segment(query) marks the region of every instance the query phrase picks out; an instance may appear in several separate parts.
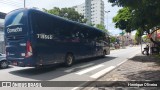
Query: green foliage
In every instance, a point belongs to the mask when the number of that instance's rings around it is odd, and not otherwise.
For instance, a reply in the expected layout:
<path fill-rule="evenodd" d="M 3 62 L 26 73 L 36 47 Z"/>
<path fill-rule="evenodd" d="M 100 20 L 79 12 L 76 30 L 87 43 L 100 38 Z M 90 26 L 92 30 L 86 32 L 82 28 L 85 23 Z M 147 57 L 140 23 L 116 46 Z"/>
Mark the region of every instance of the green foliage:
<path fill-rule="evenodd" d="M 123 21 L 127 21 L 127 20 L 131 19 L 131 10 L 128 10 L 130 9 L 126 7 L 124 8 L 123 8 L 119 10 L 117 15 L 113 18 L 113 22 Z"/>
<path fill-rule="evenodd" d="M 153 0 L 155 1 L 151 0 L 107 0 L 112 3 L 113 6 L 116 5 L 120 7 L 127 8 L 128 8 L 131 13 L 127 12 L 126 13 L 131 14 L 131 18 L 128 20 L 130 20 L 129 23 L 122 20 L 119 21 L 120 25 L 117 25 L 118 28 L 122 28 L 123 30 L 127 28 L 125 27 L 129 25 L 132 30 L 137 30 L 139 28 L 143 29 L 141 30 L 148 32 L 146 33 L 150 33 L 149 29 L 154 28 L 152 27 L 156 27 L 160 25 L 160 17 L 159 19 L 160 13 L 160 1 L 158 0 Z M 127 18 L 124 16 L 127 15 L 128 14 L 123 14 L 125 15 L 121 15 L 124 17 L 120 17 L 123 18 Z M 123 13 L 125 13 L 125 10 L 124 11 Z M 120 11 L 118 14 L 121 13 Z"/>
<path fill-rule="evenodd" d="M 113 22 L 115 23 L 115 27 L 121 29 L 121 30 L 125 30 L 126 32 L 130 32 L 134 30 L 135 26 L 134 28 L 132 22 L 133 24 L 132 20 L 133 22 L 132 13 L 132 12 L 129 8 L 125 7 L 119 10 L 117 15 L 113 18 Z"/>
<path fill-rule="evenodd" d="M 104 25 L 100 24 L 97 24 L 96 26 L 97 28 L 102 30 L 106 30 Z"/>
<path fill-rule="evenodd" d="M 48 10 L 43 8 L 43 12 L 44 11 L 48 13 L 53 14 L 59 16 L 60 16 L 60 9 L 58 7 L 54 7 L 53 9 Z"/>
<path fill-rule="evenodd" d="M 116 37 L 112 36 L 110 38 L 111 43 L 117 42 L 116 41 Z"/>
<path fill-rule="evenodd" d="M 137 38 L 138 37 L 141 37 L 142 35 L 142 30 L 143 29 L 139 28 L 136 33 Z"/>
<path fill-rule="evenodd" d="M 102 24 L 97 24 L 96 27 L 97 28 L 107 33 L 108 33 L 108 30 L 106 30 L 104 25 Z"/>
<path fill-rule="evenodd" d="M 150 43 L 150 40 L 147 35 L 144 35 L 142 38 L 142 40 L 146 43 Z"/>
<path fill-rule="evenodd" d="M 96 25 L 94 24 L 90 23 L 87 25 L 94 27 Z"/>
<path fill-rule="evenodd" d="M 48 9 L 43 9 L 45 12 L 56 15 L 61 17 L 66 18 L 70 20 L 82 23 L 86 23 L 87 22 L 87 18 L 86 20 L 83 15 L 79 14 L 77 11 L 76 12 L 74 8 L 61 8 L 61 9 L 57 7 L 52 8 L 54 9 L 46 10 Z"/>
<path fill-rule="evenodd" d="M 107 0 L 111 3 L 112 3 L 113 6 L 118 5 L 116 6 L 122 7 L 126 7 L 126 6 L 135 8 L 135 7 L 139 6 L 137 4 L 141 5 L 141 3 L 139 3 L 143 0 Z"/>
<path fill-rule="evenodd" d="M 141 42 L 142 30 L 140 27 L 136 32 L 135 37 L 136 42 L 139 43 Z"/>

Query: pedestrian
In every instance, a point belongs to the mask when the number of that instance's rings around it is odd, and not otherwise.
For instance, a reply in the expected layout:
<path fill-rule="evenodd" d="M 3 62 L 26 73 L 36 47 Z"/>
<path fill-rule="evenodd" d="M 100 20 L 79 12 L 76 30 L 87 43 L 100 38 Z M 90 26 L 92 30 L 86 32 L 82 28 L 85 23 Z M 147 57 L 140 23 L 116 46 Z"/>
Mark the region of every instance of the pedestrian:
<path fill-rule="evenodd" d="M 147 43 L 146 47 L 145 47 L 143 52 L 141 53 L 145 54 L 145 52 L 148 57 L 149 53 L 149 45 Z"/>
<path fill-rule="evenodd" d="M 149 45 L 146 46 L 147 50 L 147 55 L 149 55 Z"/>

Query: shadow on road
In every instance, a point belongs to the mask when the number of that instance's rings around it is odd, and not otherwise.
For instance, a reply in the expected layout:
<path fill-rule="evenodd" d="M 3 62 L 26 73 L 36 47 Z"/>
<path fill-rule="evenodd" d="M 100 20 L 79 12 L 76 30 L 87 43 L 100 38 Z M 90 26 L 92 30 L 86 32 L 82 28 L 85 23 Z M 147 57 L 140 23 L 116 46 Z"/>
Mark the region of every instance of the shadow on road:
<path fill-rule="evenodd" d="M 160 62 L 160 58 L 153 56 L 148 56 L 142 55 L 138 55 L 134 57 L 129 59 L 130 60 L 136 61 L 139 62 L 152 62 L 159 63 Z"/>
<path fill-rule="evenodd" d="M 140 55 L 136 55 L 136 56 L 130 59 L 120 66 L 118 67 L 114 70 L 109 73 L 105 76 L 98 80 L 99 82 L 96 83 L 96 82 L 90 84 L 90 87 L 103 87 L 99 90 L 160 90 L 160 88 L 158 87 L 148 87 L 150 86 L 142 87 L 137 86 L 133 87 L 128 87 L 128 85 L 131 81 L 132 84 L 137 84 L 135 83 L 142 84 L 146 81 L 152 81 L 154 82 L 150 83 L 150 84 L 154 84 L 153 83 L 157 84 L 155 81 L 159 81 L 160 81 L 160 65 L 156 64 L 159 63 L 160 59 L 154 56 L 148 56 Z M 113 88 L 108 88 L 109 87 L 115 87 Z M 84 90 L 88 90 L 86 89 L 81 89 Z M 159 86 L 159 82 L 158 82 L 158 84 Z M 104 87 L 105 87 L 107 88 L 103 88 Z M 105 82 L 102 82 L 103 81 Z M 140 81 L 142 82 L 139 82 Z"/>
<path fill-rule="evenodd" d="M 148 56 L 142 55 L 138 55 L 130 59 L 131 60 L 135 62 L 140 62 L 142 63 L 141 66 L 137 64 L 137 68 L 139 68 L 139 70 L 137 70 L 137 72 L 133 70 L 134 71 L 131 71 L 135 73 L 128 73 L 127 78 L 130 80 L 156 80 L 154 81 L 160 80 L 160 58 L 159 58 L 155 56 Z"/>
<path fill-rule="evenodd" d="M 148 70 L 144 71 L 141 71 L 133 74 L 127 75 L 127 78 L 131 80 L 142 81 L 150 80 L 155 81 L 159 81 L 160 79 L 160 70 L 150 71 L 152 70 Z"/>
<path fill-rule="evenodd" d="M 95 82 L 90 84 L 88 87 L 103 87 L 99 90 L 160 90 L 160 88 L 155 86 L 156 87 L 148 86 L 145 87 L 133 86 L 134 87 L 130 86 L 129 88 L 128 84 L 131 82 L 133 84 L 142 84 L 146 82 L 151 84 L 155 83 L 155 84 L 159 85 L 160 77 L 160 67 L 159 63 L 160 59 L 158 57 L 154 56 L 146 56 L 139 54 L 134 57 L 130 59 L 118 67 L 114 70 L 107 74 L 103 77 L 98 80 L 100 82 Z M 158 81 L 158 83 L 157 83 L 153 81 Z M 89 90 L 87 89 L 81 89 L 84 90 Z M 150 82 L 151 81 L 153 82 Z"/>
<path fill-rule="evenodd" d="M 51 80 L 59 77 L 64 76 L 71 73 L 76 72 L 83 69 L 94 66 L 99 64 L 103 64 L 103 63 L 114 59 L 117 57 L 110 57 L 108 56 L 104 58 L 99 57 L 95 58 L 85 59 L 77 61 L 72 67 L 65 67 L 61 64 L 57 65 L 54 65 L 49 67 L 38 69 L 34 68 L 24 69 L 8 72 L 14 75 L 26 78 L 28 78 L 36 80 Z"/>

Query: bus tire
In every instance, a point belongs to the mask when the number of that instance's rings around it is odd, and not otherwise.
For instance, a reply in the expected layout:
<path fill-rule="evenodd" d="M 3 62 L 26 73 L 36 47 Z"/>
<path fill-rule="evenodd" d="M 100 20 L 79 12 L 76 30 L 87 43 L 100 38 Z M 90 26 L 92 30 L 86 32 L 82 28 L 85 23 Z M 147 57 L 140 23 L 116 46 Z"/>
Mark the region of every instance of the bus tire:
<path fill-rule="evenodd" d="M 74 58 L 73 54 L 69 53 L 70 54 L 66 54 L 65 59 L 65 66 L 69 67 L 73 65 L 74 59 Z"/>
<path fill-rule="evenodd" d="M 106 50 L 103 50 L 103 54 L 102 57 L 105 57 L 106 53 Z"/>

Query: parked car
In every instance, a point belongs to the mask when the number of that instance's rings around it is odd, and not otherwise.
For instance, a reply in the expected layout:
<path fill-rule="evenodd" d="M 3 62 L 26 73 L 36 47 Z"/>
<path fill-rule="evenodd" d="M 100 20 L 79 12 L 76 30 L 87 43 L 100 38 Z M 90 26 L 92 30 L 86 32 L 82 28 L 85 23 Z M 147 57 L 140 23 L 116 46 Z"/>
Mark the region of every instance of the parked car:
<path fill-rule="evenodd" d="M 5 54 L 1 54 L 0 52 L 0 68 L 4 68 L 3 69 L 8 67 L 8 63 L 6 59 L 6 55 Z"/>

